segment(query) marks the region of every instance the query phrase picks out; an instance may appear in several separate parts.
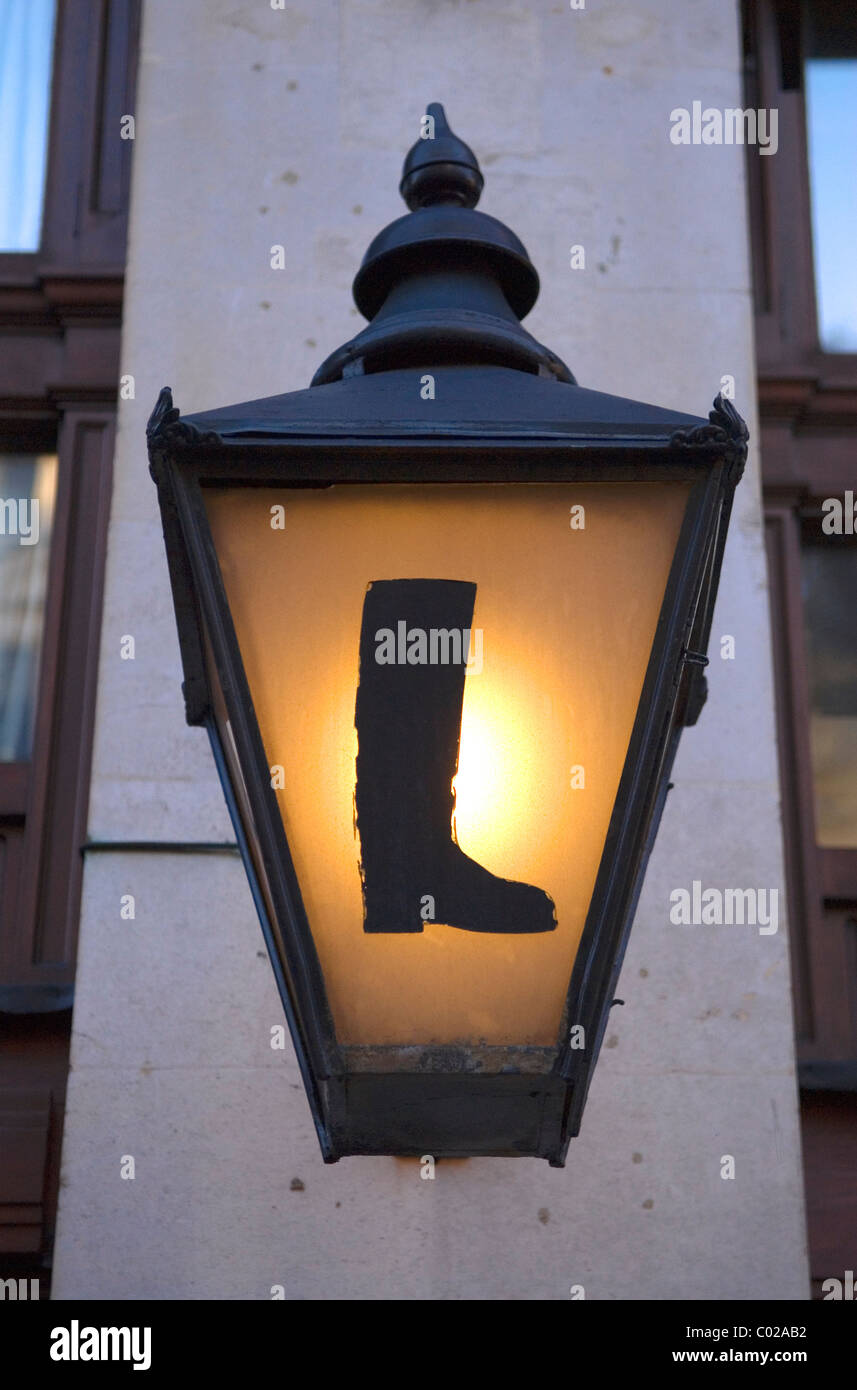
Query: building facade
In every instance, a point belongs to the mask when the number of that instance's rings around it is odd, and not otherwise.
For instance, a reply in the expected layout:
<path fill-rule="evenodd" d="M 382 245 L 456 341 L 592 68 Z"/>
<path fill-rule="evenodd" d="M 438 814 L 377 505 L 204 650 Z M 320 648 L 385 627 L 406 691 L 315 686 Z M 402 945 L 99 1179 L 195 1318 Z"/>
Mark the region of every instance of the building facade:
<path fill-rule="evenodd" d="M 0 767 L 8 846 L 29 833 L 31 815 L 59 816 L 59 831 L 39 829 L 43 888 L 29 915 L 20 915 L 37 879 L 21 862 L 4 986 L 16 989 L 12 1125 L 43 1148 L 18 1148 L 32 1207 L 17 1258 L 38 1267 L 59 1188 L 52 1296 L 59 1299 L 804 1299 L 809 1293 L 794 1012 L 803 1073 L 809 1149 L 832 1125 L 846 1153 L 852 1125 L 847 1066 L 857 1061 L 857 1012 L 846 985 L 832 1017 L 824 980 L 840 978 L 852 944 L 850 850 L 813 835 L 813 767 L 807 713 L 791 697 L 806 670 L 796 547 L 849 467 L 848 353 L 820 365 L 811 257 L 792 275 L 795 253 L 779 209 L 792 179 L 807 186 L 800 48 L 789 45 L 788 7 L 700 0 L 677 13 L 665 0 L 630 5 L 492 5 L 429 0 L 149 0 L 103 7 L 104 30 L 70 38 L 72 6 L 60 5 L 53 102 L 62 100 L 63 53 L 93 54 L 93 106 L 105 124 L 84 120 L 90 185 L 66 167 L 52 142 L 44 236 L 57 224 L 76 226 L 73 262 L 48 241 L 23 265 L 17 291 L 33 345 L 5 399 L 11 453 L 58 455 L 57 526 L 64 482 L 71 516 L 81 508 L 76 558 L 48 592 L 44 654 L 55 630 L 63 696 L 44 655 L 33 756 Z M 356 332 L 349 284 L 371 237 L 400 213 L 398 174 L 428 102 L 443 100 L 452 125 L 474 148 L 487 178 L 481 206 L 519 233 L 541 275 L 541 296 L 526 326 L 567 360 L 580 384 L 704 416 L 720 389 L 732 394 L 751 428 L 748 470 L 737 494 L 710 646 L 709 698 L 699 723 L 684 735 L 583 1126 L 563 1170 L 528 1159 L 439 1161 L 430 1182 L 415 1159 L 351 1158 L 324 1166 L 290 1045 L 272 1048 L 271 1028 L 283 1021 L 261 934 L 204 732 L 189 728 L 155 491 L 146 467 L 145 422 L 163 384 L 185 413 L 307 385 L 319 361 Z M 694 886 L 764 890 L 777 903 L 776 928 L 678 924 L 670 917 L 675 890 Z M 779 112 L 752 146 L 694 139 L 695 110 Z M 99 217 L 124 217 L 123 180 L 131 174 L 127 255 L 80 250 Z M 60 1170 L 56 1158 L 72 983 L 74 1017 Z M 65 921 L 63 968 L 45 925 Z M 788 287 L 808 284 L 802 320 Z M 823 434 L 829 471 L 812 477 Z"/>

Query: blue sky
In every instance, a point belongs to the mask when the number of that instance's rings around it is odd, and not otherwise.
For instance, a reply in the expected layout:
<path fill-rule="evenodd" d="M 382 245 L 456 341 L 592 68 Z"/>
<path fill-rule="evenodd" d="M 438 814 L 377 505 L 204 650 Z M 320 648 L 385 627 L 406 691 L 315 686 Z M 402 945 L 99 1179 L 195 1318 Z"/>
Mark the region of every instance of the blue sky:
<path fill-rule="evenodd" d="M 0 251 L 35 251 L 40 243 L 53 37 L 55 0 L 0 0 Z"/>
<path fill-rule="evenodd" d="M 818 318 L 821 346 L 830 351 L 857 351 L 857 153 L 857 59 L 810 59 L 806 65 L 806 101 Z"/>

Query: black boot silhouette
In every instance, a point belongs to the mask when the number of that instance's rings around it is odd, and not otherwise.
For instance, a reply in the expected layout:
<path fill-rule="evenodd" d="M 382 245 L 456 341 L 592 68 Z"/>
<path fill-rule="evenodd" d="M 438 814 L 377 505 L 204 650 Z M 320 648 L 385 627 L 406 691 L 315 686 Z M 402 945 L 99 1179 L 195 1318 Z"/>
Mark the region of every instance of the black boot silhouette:
<path fill-rule="evenodd" d="M 355 804 L 361 851 L 365 932 L 411 933 L 422 931 L 421 903 L 427 896 L 435 901 L 431 920 L 471 931 L 510 933 L 548 932 L 556 927 L 554 903 L 542 889 L 496 877 L 465 854 L 452 839 L 453 779 L 457 770 L 467 651 L 477 585 L 462 581 L 412 579 L 375 582 L 369 586 L 364 602 L 360 643 L 360 667 L 355 716 L 358 744 Z"/>

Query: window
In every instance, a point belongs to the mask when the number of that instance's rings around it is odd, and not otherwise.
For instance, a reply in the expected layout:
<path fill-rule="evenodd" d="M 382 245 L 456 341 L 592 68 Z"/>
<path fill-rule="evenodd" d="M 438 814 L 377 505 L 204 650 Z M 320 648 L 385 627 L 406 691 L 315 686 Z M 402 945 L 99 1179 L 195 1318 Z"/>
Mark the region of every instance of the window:
<path fill-rule="evenodd" d="M 141 0 L 0 0 L 0 811 L 0 1254 L 7 1272 L 40 1276 L 44 1296 L 56 1205 L 87 805 L 97 656 L 114 431 L 129 179 L 133 141 L 121 139 L 122 115 L 133 112 Z"/>
<path fill-rule="evenodd" d="M 811 1263 L 816 1297 L 831 1268 L 848 1268 L 857 1212 L 857 764 L 857 539 L 851 532 L 857 432 L 857 300 L 854 250 L 857 210 L 853 167 L 857 133 L 857 5 L 854 0 L 743 0 L 746 73 L 745 105 L 779 111 L 779 152 L 773 160 L 747 159 L 753 256 L 762 471 L 766 514 L 789 927 L 803 1123 Z M 830 499 L 839 499 L 841 527 L 826 535 Z"/>
<path fill-rule="evenodd" d="M 55 0 L 0 0 L 0 251 L 33 252 L 40 248 L 47 158 L 55 5 Z"/>

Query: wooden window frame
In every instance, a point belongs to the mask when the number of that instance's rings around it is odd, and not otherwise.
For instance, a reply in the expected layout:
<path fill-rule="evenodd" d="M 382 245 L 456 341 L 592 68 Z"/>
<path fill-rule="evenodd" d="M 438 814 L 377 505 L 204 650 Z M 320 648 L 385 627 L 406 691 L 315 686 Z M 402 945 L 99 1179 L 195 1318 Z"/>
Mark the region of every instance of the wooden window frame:
<path fill-rule="evenodd" d="M 85 835 L 97 660 L 119 369 L 121 312 L 132 141 L 120 140 L 120 119 L 133 111 L 140 0 L 101 0 L 83 6 L 75 0 L 57 0 L 48 155 L 41 245 L 38 252 L 0 254 L 0 334 L 7 350 L 0 355 L 0 446 L 14 450 L 57 450 L 58 481 L 42 645 L 33 757 L 30 763 L 0 764 L 0 833 L 6 832 L 6 859 L 0 889 L 0 1008 L 18 1011 L 63 1007 L 71 1002 L 81 878 L 80 848 Z"/>
<path fill-rule="evenodd" d="M 857 849 L 824 847 L 817 845 L 813 772 L 810 748 L 810 706 L 801 585 L 802 520 L 806 515 L 819 516 L 823 497 L 842 494 L 833 488 L 814 495 L 805 489 L 766 490 L 766 533 L 771 594 L 773 655 L 777 696 L 778 736 L 798 1058 L 802 1066 L 802 1081 L 857 1090 Z"/>
<path fill-rule="evenodd" d="M 751 147 L 747 163 L 754 284 L 757 362 L 767 405 L 774 388 L 779 385 L 780 405 L 822 422 L 836 423 L 843 409 L 853 417 L 857 384 L 857 353 L 826 352 L 819 344 L 813 252 L 810 183 L 803 76 L 804 0 L 744 0 L 745 103 L 758 109 L 778 109 L 778 148 L 776 156 L 763 158 Z M 842 0 L 806 0 L 821 7 Z"/>
<path fill-rule="evenodd" d="M 6 855 L 0 893 L 0 1007 L 15 1012 L 32 1012 L 71 1005 L 82 866 L 80 848 L 85 834 L 98 646 L 114 434 L 114 411 L 110 405 L 82 405 L 78 402 L 56 402 L 60 412 L 57 497 L 52 530 L 32 756 L 29 762 L 0 764 L 0 833 L 5 839 Z M 2 434 L 19 450 L 26 434 L 31 448 L 35 433 L 8 423 Z"/>
<path fill-rule="evenodd" d="M 818 341 L 803 76 L 804 0 L 745 0 L 743 12 L 745 51 L 745 105 L 779 110 L 779 147 L 776 157 L 762 158 L 751 148 L 747 161 L 755 296 L 759 410 L 783 815 L 798 1054 L 802 1085 L 857 1088 L 857 850 L 821 848 L 816 839 L 813 778 L 809 738 L 809 701 L 801 592 L 801 538 L 804 517 L 819 514 L 823 500 L 857 487 L 857 354 L 823 352 Z"/>

